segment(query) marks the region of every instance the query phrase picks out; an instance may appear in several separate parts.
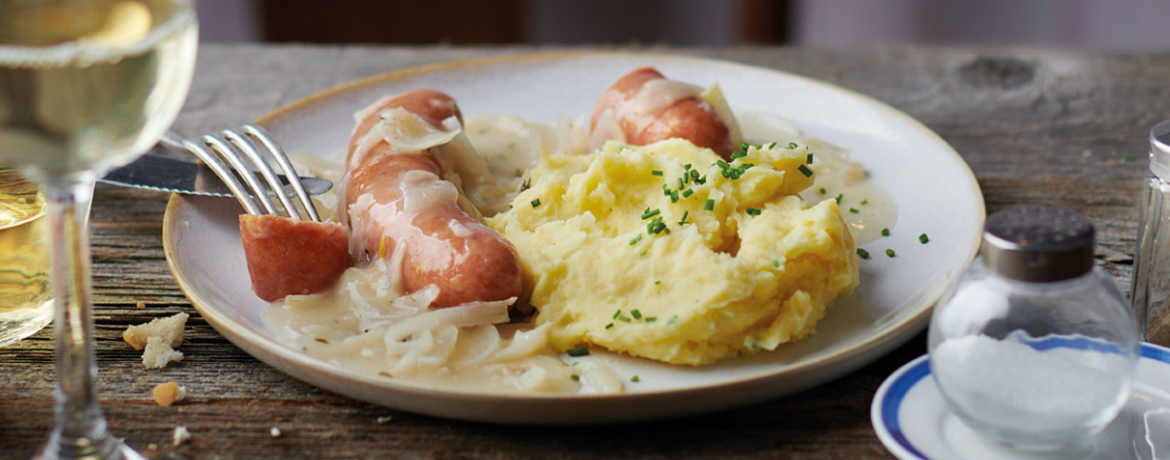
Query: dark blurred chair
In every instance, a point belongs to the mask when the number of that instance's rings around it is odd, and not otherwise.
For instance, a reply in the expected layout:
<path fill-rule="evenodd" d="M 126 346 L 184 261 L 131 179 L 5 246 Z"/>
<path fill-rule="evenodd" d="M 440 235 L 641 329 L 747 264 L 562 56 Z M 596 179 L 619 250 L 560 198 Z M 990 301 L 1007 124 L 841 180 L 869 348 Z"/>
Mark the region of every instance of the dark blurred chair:
<path fill-rule="evenodd" d="M 429 1 L 371 0 L 257 0 L 263 40 L 282 42 L 429 44 L 436 43 L 469 44 L 542 43 L 664 43 L 676 45 L 728 45 L 744 43 L 779 43 L 787 38 L 787 0 L 497 0 L 485 1 L 433 0 Z"/>

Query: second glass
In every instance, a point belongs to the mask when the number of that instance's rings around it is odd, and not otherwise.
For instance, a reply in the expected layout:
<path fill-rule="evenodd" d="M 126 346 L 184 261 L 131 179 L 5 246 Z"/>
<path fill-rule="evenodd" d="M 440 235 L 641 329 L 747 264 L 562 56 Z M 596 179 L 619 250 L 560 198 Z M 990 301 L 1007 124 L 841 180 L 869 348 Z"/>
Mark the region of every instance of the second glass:
<path fill-rule="evenodd" d="M 1146 341 L 1164 346 L 1170 346 L 1170 222 L 1170 142 L 1170 119 L 1154 126 L 1149 135 L 1149 167 L 1143 189 L 1141 221 L 1139 225 L 1130 297 L 1140 329 Z"/>
<path fill-rule="evenodd" d="M 53 313 L 48 276 L 49 267 L 44 198 L 37 193 L 37 187 L 13 170 L 0 168 L 0 346 L 9 345 L 38 331 L 51 321 Z"/>

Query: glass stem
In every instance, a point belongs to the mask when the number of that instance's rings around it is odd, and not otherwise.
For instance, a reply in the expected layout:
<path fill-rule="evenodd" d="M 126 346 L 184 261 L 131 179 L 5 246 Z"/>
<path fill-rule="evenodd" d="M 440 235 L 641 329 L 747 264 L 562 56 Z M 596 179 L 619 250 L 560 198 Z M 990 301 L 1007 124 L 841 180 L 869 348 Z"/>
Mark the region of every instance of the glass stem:
<path fill-rule="evenodd" d="M 74 180 L 63 183 L 49 183 L 43 189 L 48 201 L 48 221 L 50 228 L 52 293 L 55 304 L 56 362 L 57 376 L 55 426 L 42 458 L 106 458 L 112 454 L 117 444 L 110 434 L 98 403 L 95 383 L 97 370 L 91 311 L 91 266 L 87 224 L 94 183 L 90 180 Z"/>

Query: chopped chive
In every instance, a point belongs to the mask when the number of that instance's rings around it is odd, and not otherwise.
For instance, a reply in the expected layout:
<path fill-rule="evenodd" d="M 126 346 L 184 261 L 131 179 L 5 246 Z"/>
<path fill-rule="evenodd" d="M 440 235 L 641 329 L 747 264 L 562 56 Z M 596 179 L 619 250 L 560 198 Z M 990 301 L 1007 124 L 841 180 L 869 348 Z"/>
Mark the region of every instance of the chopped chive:
<path fill-rule="evenodd" d="M 644 219 L 642 220 L 648 219 L 657 215 L 660 213 L 660 209 L 654 209 L 646 208 L 643 213 L 641 218 Z"/>
<path fill-rule="evenodd" d="M 684 213 L 681 218 L 678 224 L 681 225 L 685 224 L 689 213 L 689 211 L 684 210 Z"/>
<path fill-rule="evenodd" d="M 635 309 L 631 310 L 631 315 L 632 315 L 634 319 L 641 319 L 642 315 L 638 309 Z"/>
<path fill-rule="evenodd" d="M 868 205 L 868 199 L 865 199 L 861 201 L 860 204 L 864 206 L 864 205 Z"/>
<path fill-rule="evenodd" d="M 756 216 L 760 215 L 762 211 L 761 210 L 756 208 L 748 207 L 745 212 L 749 215 Z"/>
<path fill-rule="evenodd" d="M 631 382 L 636 383 L 640 382 L 640 377 L 637 375 L 633 375 L 630 379 Z"/>
<path fill-rule="evenodd" d="M 657 216 L 652 219 L 647 225 L 647 230 L 648 234 L 656 234 L 660 233 L 666 229 L 666 224 L 662 220 L 662 216 Z"/>
<path fill-rule="evenodd" d="M 886 249 L 885 252 L 887 256 L 892 258 L 895 257 L 896 254 L 894 250 L 892 249 Z"/>
<path fill-rule="evenodd" d="M 531 201 L 532 208 L 533 207 L 534 208 L 538 207 L 541 203 L 540 199 L 538 198 Z"/>
<path fill-rule="evenodd" d="M 655 176 L 660 176 L 660 177 L 664 175 L 663 171 L 657 170 L 652 170 L 651 174 Z"/>
<path fill-rule="evenodd" d="M 733 160 L 747 156 L 747 151 L 749 147 L 748 143 L 741 143 L 739 149 L 731 154 L 729 158 Z"/>
<path fill-rule="evenodd" d="M 857 251 L 858 256 L 862 259 L 869 259 L 870 255 L 869 252 L 864 249 L 858 248 Z"/>
<path fill-rule="evenodd" d="M 631 246 L 636 244 L 640 241 L 642 240 L 643 236 L 642 234 L 637 234 L 629 243 Z"/>
<path fill-rule="evenodd" d="M 883 228 L 881 231 L 881 236 L 886 237 L 890 236 L 890 230 L 887 228 Z"/>
<path fill-rule="evenodd" d="M 589 349 L 585 347 L 577 347 L 568 349 L 565 353 L 569 356 L 574 357 L 586 356 L 589 355 Z"/>
<path fill-rule="evenodd" d="M 780 263 L 778 260 L 774 260 L 773 259 L 772 264 L 774 268 L 778 268 L 780 267 Z"/>
<path fill-rule="evenodd" d="M 662 189 L 663 187 L 663 192 L 665 196 L 669 196 L 671 191 L 669 187 L 665 184 L 663 184 Z"/>
<path fill-rule="evenodd" d="M 824 187 L 822 187 L 819 189 L 819 193 L 822 195 L 826 194 L 827 191 L 826 190 Z"/>
<path fill-rule="evenodd" d="M 629 317 L 623 315 L 616 318 L 620 321 L 627 322 L 627 323 L 632 321 L 631 320 Z"/>
<path fill-rule="evenodd" d="M 768 145 L 766 149 L 769 150 L 770 150 L 776 147 L 776 142 L 772 142 L 772 143 Z"/>
<path fill-rule="evenodd" d="M 612 328 L 613 326 L 614 328 L 614 323 L 610 322 L 605 327 L 607 330 Z"/>
<path fill-rule="evenodd" d="M 840 203 L 843 198 L 843 193 L 836 195 L 835 199 L 838 204 L 840 204 Z"/>
<path fill-rule="evenodd" d="M 693 190 L 694 189 L 686 189 L 681 195 L 683 198 L 688 197 L 694 193 Z"/>
<path fill-rule="evenodd" d="M 523 192 L 531 188 L 531 178 L 528 178 L 522 182 L 520 189 L 520 192 Z"/>
<path fill-rule="evenodd" d="M 700 181 L 700 175 L 697 170 L 691 170 L 689 174 L 690 177 L 692 181 L 702 184 L 703 182 Z"/>
<path fill-rule="evenodd" d="M 731 166 L 725 161 L 723 160 L 717 160 L 716 165 L 721 169 L 725 170 Z"/>
<path fill-rule="evenodd" d="M 924 233 L 919 236 L 919 240 L 921 244 L 925 244 L 929 242 L 929 238 L 928 238 L 927 234 Z"/>
<path fill-rule="evenodd" d="M 572 374 L 570 378 L 571 378 L 571 380 L 575 382 L 579 382 L 580 378 L 578 374 Z"/>
<path fill-rule="evenodd" d="M 690 170 L 692 168 L 692 164 L 689 163 L 684 165 L 684 170 Z"/>
<path fill-rule="evenodd" d="M 788 145 L 788 149 L 793 150 L 791 149 L 795 149 L 799 146 L 794 142 L 790 142 Z"/>
<path fill-rule="evenodd" d="M 617 309 L 613 314 L 611 318 L 615 319 L 619 317 L 621 314 L 622 310 L 621 309 Z"/>
<path fill-rule="evenodd" d="M 808 153 L 806 159 L 806 163 L 810 165 L 813 164 L 813 155 L 812 153 Z"/>
<path fill-rule="evenodd" d="M 803 165 L 799 165 L 798 170 L 806 177 L 810 177 L 813 175 L 813 171 L 804 165 L 802 164 Z"/>
<path fill-rule="evenodd" d="M 670 195 L 672 204 L 673 203 L 677 203 L 679 199 L 679 192 L 676 190 L 672 190 Z"/>
<path fill-rule="evenodd" d="M 685 184 L 682 177 L 681 179 L 681 177 L 677 179 L 677 189 L 683 189 L 685 185 Z"/>
<path fill-rule="evenodd" d="M 707 199 L 709 200 L 706 200 L 704 205 L 704 209 L 708 211 L 712 211 L 716 202 L 712 199 Z"/>
<path fill-rule="evenodd" d="M 859 210 L 856 210 L 858 209 L 850 207 L 848 211 L 851 213 L 855 214 L 859 213 Z"/>
<path fill-rule="evenodd" d="M 651 323 L 656 321 L 657 319 L 657 318 L 653 316 L 648 316 L 650 317 L 646 317 L 644 320 L 645 323 Z"/>
<path fill-rule="evenodd" d="M 656 286 L 661 284 L 661 280 L 655 280 L 654 284 L 656 285 Z"/>

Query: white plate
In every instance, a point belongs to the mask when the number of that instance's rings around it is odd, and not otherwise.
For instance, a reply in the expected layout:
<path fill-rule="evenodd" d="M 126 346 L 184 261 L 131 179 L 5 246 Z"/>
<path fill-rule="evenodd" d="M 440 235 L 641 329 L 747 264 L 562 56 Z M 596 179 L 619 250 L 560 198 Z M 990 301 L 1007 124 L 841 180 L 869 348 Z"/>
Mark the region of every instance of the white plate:
<path fill-rule="evenodd" d="M 931 372 L 927 354 L 915 359 L 892 374 L 877 391 L 871 407 L 871 421 L 881 442 L 897 457 L 904 460 L 916 460 L 1047 459 L 1170 459 L 1170 349 L 1150 344 L 1143 343 L 1134 389 L 1128 402 L 1116 419 L 1081 446 L 1052 452 L 1024 453 L 989 441 L 967 426 L 948 410 Z"/>
<path fill-rule="evenodd" d="M 260 317 L 267 304 L 253 295 L 245 267 L 236 216 L 242 211 L 233 200 L 175 195 L 169 203 L 164 224 L 164 247 L 176 280 L 198 310 L 222 335 L 260 360 L 284 372 L 325 389 L 391 408 L 458 419 L 511 423 L 583 423 L 639 420 L 697 413 L 747 404 L 796 392 L 851 372 L 893 349 L 921 330 L 938 295 L 976 253 L 984 217 L 982 194 L 970 169 L 949 145 L 915 119 L 871 98 L 814 80 L 772 70 L 719 61 L 671 56 L 623 54 L 549 54 L 467 61 L 406 70 L 366 79 L 307 98 L 259 120 L 291 152 L 323 155 L 345 150 L 353 126 L 352 113 L 383 95 L 426 86 L 452 94 L 465 114 L 502 113 L 553 123 L 561 113 L 573 117 L 591 111 L 597 97 L 620 76 L 639 66 L 653 65 L 669 77 L 705 86 L 719 82 L 734 110 L 776 113 L 790 120 L 806 133 L 846 147 L 898 204 L 897 223 L 892 236 L 863 246 L 874 256 L 861 264 L 861 285 L 855 294 L 832 305 L 814 337 L 760 355 L 732 359 L 702 368 L 681 367 L 610 354 L 595 354 L 595 358 L 607 360 L 623 377 L 640 376 L 623 395 L 498 395 L 434 390 L 419 385 L 378 377 L 366 377 L 309 357 L 277 342 Z M 919 244 L 920 233 L 928 233 L 930 244 Z M 884 256 L 885 248 L 897 250 L 895 259 Z"/>

